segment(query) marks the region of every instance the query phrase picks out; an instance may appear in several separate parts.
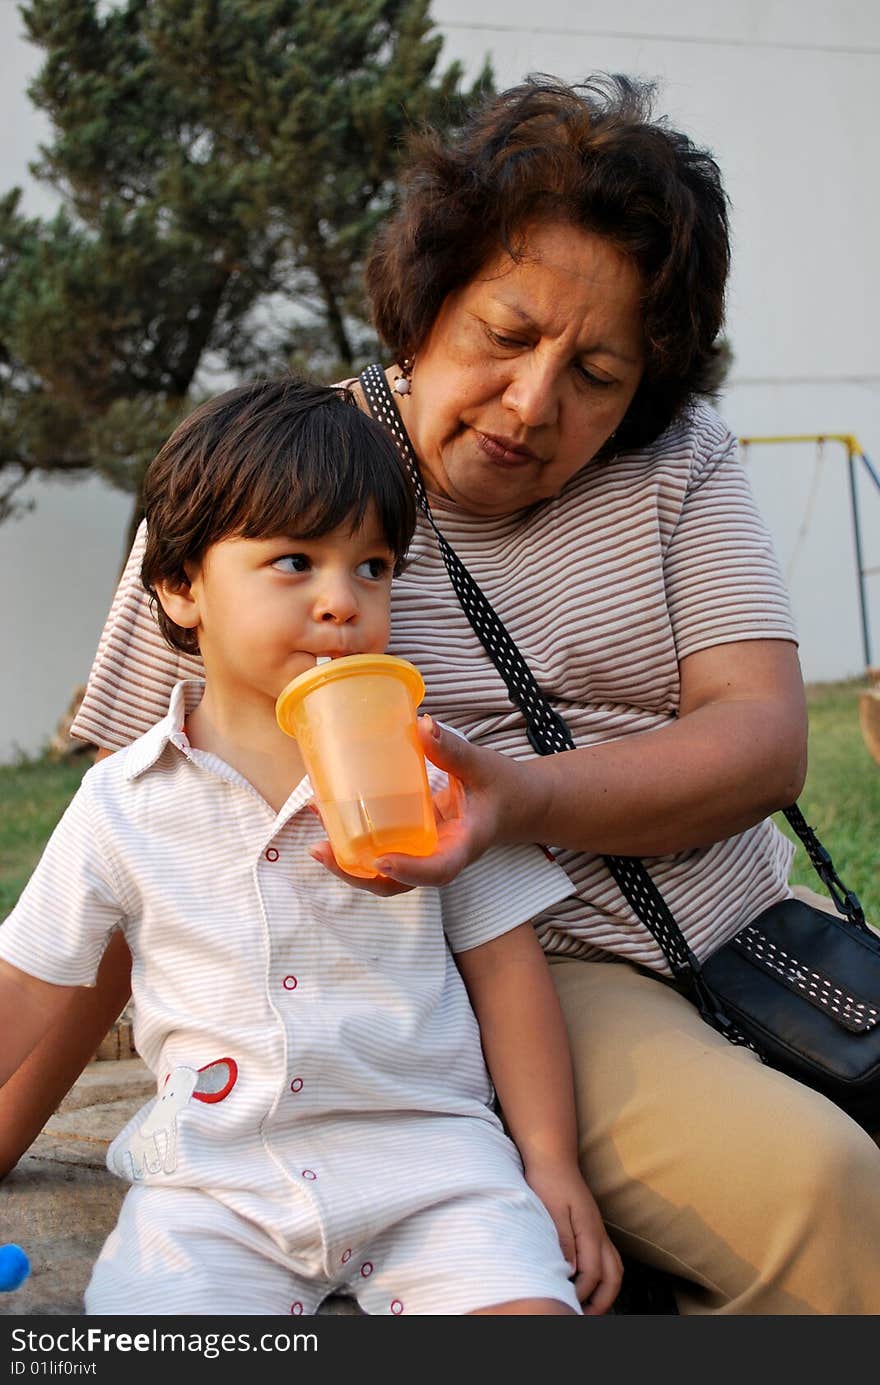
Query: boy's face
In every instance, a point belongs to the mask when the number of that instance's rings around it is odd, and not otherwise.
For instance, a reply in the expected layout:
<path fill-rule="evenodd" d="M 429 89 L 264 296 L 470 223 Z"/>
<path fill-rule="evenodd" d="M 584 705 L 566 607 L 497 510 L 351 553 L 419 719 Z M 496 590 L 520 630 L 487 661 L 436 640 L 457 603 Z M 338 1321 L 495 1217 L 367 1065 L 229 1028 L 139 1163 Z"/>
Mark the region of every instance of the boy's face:
<path fill-rule="evenodd" d="M 391 580 L 395 561 L 371 505 L 360 528 L 353 532 L 345 525 L 315 540 L 290 536 L 262 539 L 229 538 L 210 546 L 198 568 L 190 572 L 190 590 L 185 596 L 158 590 L 163 603 L 172 601 L 171 618 L 196 630 L 208 680 L 214 694 L 223 692 L 244 700 L 275 699 L 290 679 L 314 665 L 317 657 L 382 652 L 388 642 Z"/>

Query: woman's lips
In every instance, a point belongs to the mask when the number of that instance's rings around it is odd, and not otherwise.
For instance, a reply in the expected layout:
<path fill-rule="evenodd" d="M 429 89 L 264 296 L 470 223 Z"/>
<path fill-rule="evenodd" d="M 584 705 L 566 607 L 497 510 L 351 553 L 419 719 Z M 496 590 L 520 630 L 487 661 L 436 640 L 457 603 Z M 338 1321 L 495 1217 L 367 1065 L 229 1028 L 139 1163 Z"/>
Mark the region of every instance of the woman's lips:
<path fill-rule="evenodd" d="M 542 460 L 527 448 L 506 438 L 477 431 L 476 435 L 480 447 L 493 462 L 509 466 L 533 464 Z"/>

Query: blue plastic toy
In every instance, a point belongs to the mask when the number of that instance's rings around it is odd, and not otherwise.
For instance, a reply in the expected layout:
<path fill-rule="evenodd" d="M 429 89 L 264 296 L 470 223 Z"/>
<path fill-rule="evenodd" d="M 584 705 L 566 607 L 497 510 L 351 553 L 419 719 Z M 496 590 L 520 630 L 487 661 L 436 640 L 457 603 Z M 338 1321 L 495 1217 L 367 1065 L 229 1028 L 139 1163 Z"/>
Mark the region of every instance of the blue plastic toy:
<path fill-rule="evenodd" d="M 15 1290 L 23 1283 L 30 1273 L 30 1265 L 27 1255 L 18 1245 L 10 1243 L 0 1246 L 0 1292 L 6 1292 Z"/>

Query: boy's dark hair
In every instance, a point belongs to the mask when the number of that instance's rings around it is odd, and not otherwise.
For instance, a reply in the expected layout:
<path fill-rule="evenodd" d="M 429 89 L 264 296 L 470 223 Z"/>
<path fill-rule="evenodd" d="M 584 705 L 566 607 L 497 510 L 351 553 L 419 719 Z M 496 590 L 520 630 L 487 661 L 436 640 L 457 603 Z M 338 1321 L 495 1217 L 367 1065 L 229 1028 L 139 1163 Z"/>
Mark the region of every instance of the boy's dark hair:
<path fill-rule="evenodd" d="M 383 428 L 360 410 L 348 389 L 325 387 L 288 378 L 242 385 L 200 405 L 179 425 L 147 469 L 142 495 L 148 535 L 140 574 L 167 642 L 188 654 L 198 652 L 197 632 L 177 626 L 165 613 L 155 593 L 160 580 L 178 588 L 188 586 L 186 564 L 198 564 L 210 546 L 227 537 L 266 538 L 284 534 L 315 539 L 348 522 L 356 529 L 373 502 L 385 540 L 399 563 L 405 554 L 415 528 L 415 502 L 411 486 L 395 446 Z"/>
<path fill-rule="evenodd" d="M 561 222 L 604 238 L 634 261 L 642 282 L 642 319 L 646 351 L 644 376 L 615 437 L 614 450 L 650 444 L 694 395 L 715 393 L 719 383 L 718 334 L 721 328 L 730 255 L 726 198 L 717 165 L 707 151 L 651 114 L 652 87 L 621 76 L 600 75 L 574 87 L 542 75 L 485 100 L 454 137 L 430 131 L 413 136 L 403 173 L 398 208 L 379 229 L 367 266 L 366 279 L 376 327 L 397 361 L 417 355 L 449 293 L 471 282 L 492 257 L 503 251 L 520 259 L 525 232 L 539 223 Z"/>

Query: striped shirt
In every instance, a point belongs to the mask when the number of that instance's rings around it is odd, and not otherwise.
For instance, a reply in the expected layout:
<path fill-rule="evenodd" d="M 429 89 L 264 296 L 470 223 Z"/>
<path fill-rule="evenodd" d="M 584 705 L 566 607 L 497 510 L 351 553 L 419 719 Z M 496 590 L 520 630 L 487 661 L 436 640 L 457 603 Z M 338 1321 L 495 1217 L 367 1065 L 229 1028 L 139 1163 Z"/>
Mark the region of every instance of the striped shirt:
<path fill-rule="evenodd" d="M 308 807 L 312 788 L 304 777 L 277 815 L 242 775 L 214 755 L 191 747 L 184 731 L 185 712 L 197 702 L 203 685 L 179 684 L 164 720 L 131 746 L 88 770 L 16 907 L 0 929 L 0 957 L 33 976 L 61 985 L 91 985 L 110 934 L 121 927 L 131 948 L 136 1047 L 159 1080 L 159 1096 L 145 1122 L 141 1111 L 107 1154 L 110 1167 L 131 1179 L 224 1188 L 245 1188 L 261 1158 L 297 1178 L 331 1158 L 334 1121 L 366 1114 L 431 1113 L 474 1117 L 498 1127 L 477 1022 L 450 950 L 465 951 L 500 936 L 572 891 L 570 880 L 537 846 L 493 849 L 444 889 L 420 889 L 386 900 L 351 888 L 313 861 L 308 850 L 324 831 Z"/>
<path fill-rule="evenodd" d="M 701 403 L 680 417 L 654 445 L 583 467 L 556 497 L 514 514 L 489 518 L 468 514 L 442 498 L 431 497 L 435 519 L 504 622 L 544 692 L 566 719 L 580 747 L 663 727 L 677 717 L 680 695 L 679 660 L 697 651 L 735 641 L 796 638 L 789 603 L 766 526 L 757 511 L 732 435 L 713 409 Z M 391 652 L 414 661 L 426 680 L 425 709 L 481 744 L 522 759 L 532 755 L 523 721 L 457 601 L 431 529 L 421 516 L 405 570 L 393 585 Z M 650 870 L 696 955 L 704 958 L 759 912 L 790 893 L 787 880 L 793 848 L 769 819 L 742 833 L 707 847 L 650 859 Z M 139 582 L 143 534 L 139 534 L 105 627 L 73 734 L 110 747 L 123 746 L 160 715 L 174 680 L 197 671 L 199 662 L 174 653 L 161 638 Z M 555 855 L 575 884 L 577 893 L 536 922 L 547 951 L 607 961 L 610 953 L 668 973 L 660 949 L 623 899 L 600 857 L 588 853 L 560 850 Z"/>

